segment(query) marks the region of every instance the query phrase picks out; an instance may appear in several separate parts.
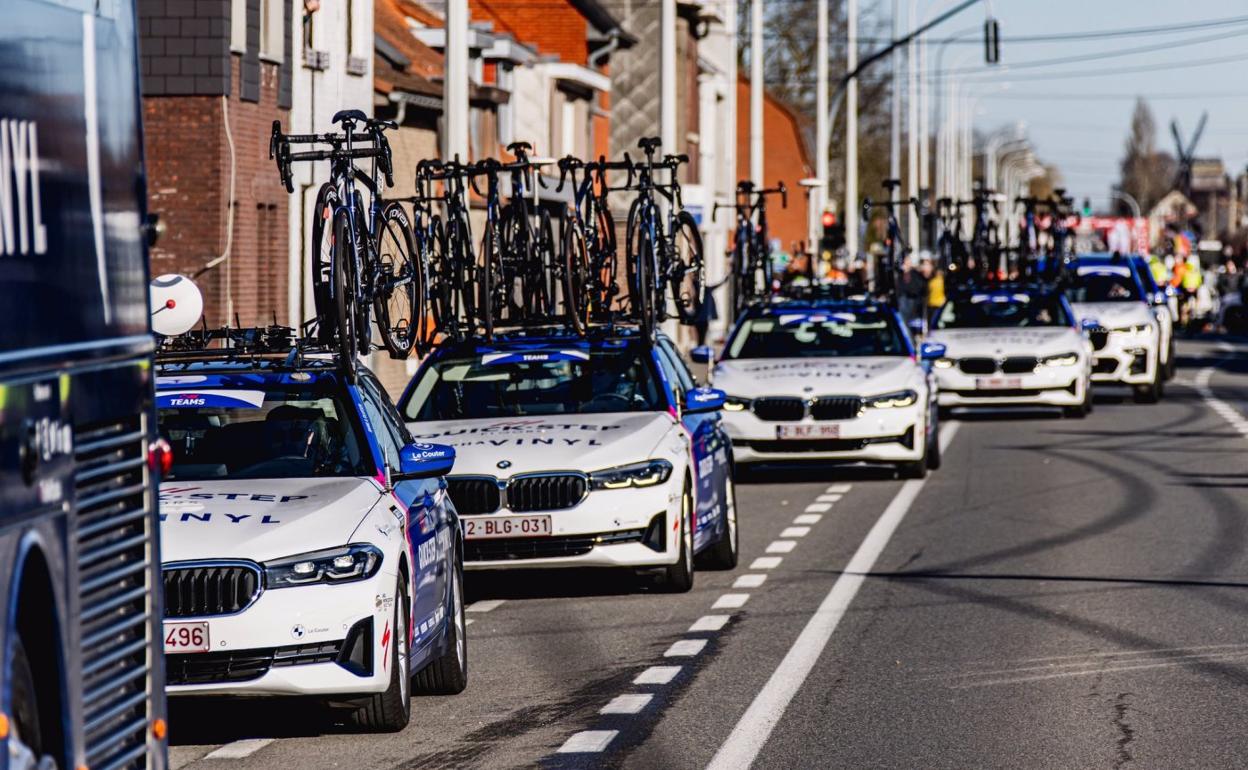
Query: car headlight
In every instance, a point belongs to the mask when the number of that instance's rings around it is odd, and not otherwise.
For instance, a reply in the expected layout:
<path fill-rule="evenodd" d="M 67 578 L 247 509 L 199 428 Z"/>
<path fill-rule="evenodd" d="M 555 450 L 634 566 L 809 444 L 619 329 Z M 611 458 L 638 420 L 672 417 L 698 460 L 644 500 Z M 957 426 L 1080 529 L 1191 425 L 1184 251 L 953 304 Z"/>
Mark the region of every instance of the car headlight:
<path fill-rule="evenodd" d="M 1074 365 L 1078 363 L 1078 353 L 1071 352 L 1049 356 L 1041 359 L 1039 363 L 1044 366 L 1050 366 L 1057 367 Z"/>
<path fill-rule="evenodd" d="M 1131 335 L 1150 334 L 1153 328 L 1151 324 L 1143 324 L 1130 326 L 1114 328 L 1109 331 L 1116 333 Z"/>
<path fill-rule="evenodd" d="M 944 357 L 934 359 L 933 364 L 934 367 L 942 369 L 946 369 L 954 367 L 956 363 L 955 359 Z"/>
<path fill-rule="evenodd" d="M 304 553 L 263 563 L 266 588 L 292 587 L 317 583 L 343 583 L 367 579 L 375 575 L 382 562 L 383 553 L 371 544 L 352 544 L 345 546 Z"/>
<path fill-rule="evenodd" d="M 918 399 L 918 394 L 912 390 L 905 390 L 869 397 L 865 399 L 865 405 L 870 408 L 895 408 L 906 407 L 914 404 Z"/>
<path fill-rule="evenodd" d="M 742 411 L 748 409 L 751 403 L 750 399 L 743 398 L 732 396 L 727 396 L 723 408 L 726 411 Z"/>
<path fill-rule="evenodd" d="M 590 488 L 594 490 L 603 490 L 653 486 L 664 482 L 671 476 L 673 465 L 669 462 L 660 458 L 643 462 L 619 466 L 593 472 L 589 474 Z"/>

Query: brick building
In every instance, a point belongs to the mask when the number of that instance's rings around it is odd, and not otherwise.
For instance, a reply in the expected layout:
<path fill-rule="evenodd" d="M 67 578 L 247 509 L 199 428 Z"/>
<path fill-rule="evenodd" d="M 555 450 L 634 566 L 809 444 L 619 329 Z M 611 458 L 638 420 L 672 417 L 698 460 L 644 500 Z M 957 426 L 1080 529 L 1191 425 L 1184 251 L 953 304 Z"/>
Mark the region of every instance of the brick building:
<path fill-rule="evenodd" d="M 287 195 L 267 154 L 271 121 L 289 117 L 292 80 L 292 4 L 281 0 L 139 0 L 140 47 L 149 208 L 160 216 L 166 230 L 151 253 L 153 275 L 176 272 L 194 276 L 205 296 L 205 319 L 211 326 L 232 322 L 236 316 L 242 324 L 288 323 Z"/>
<path fill-rule="evenodd" d="M 769 202 L 768 213 L 769 230 L 775 247 L 794 254 L 796 245 L 804 243 L 808 237 L 807 199 L 798 185 L 799 180 L 813 176 L 813 167 L 801 120 L 795 111 L 767 92 L 764 98 L 764 144 L 767 150 L 764 162 L 764 182 L 769 187 L 782 180 L 790 190 L 787 209 L 782 209 L 774 202 Z M 737 161 L 741 169 L 750 169 L 749 109 L 743 108 L 737 113 Z M 738 77 L 737 103 L 748 106 L 750 97 L 750 82 L 744 77 Z"/>

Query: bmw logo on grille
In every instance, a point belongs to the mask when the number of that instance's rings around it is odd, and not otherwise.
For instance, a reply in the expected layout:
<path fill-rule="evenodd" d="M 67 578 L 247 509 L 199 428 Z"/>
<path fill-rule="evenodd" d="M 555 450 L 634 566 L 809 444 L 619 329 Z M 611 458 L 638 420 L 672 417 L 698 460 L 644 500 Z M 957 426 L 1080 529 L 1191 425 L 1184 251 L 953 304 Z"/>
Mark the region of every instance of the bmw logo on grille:
<path fill-rule="evenodd" d="M 302 638 L 305 633 L 305 628 L 300 623 L 291 628 L 291 634 L 293 638 L 298 639 Z"/>
<path fill-rule="evenodd" d="M 506 469 L 511 467 L 512 463 L 508 460 L 502 460 L 497 463 L 497 468 L 502 469 Z"/>

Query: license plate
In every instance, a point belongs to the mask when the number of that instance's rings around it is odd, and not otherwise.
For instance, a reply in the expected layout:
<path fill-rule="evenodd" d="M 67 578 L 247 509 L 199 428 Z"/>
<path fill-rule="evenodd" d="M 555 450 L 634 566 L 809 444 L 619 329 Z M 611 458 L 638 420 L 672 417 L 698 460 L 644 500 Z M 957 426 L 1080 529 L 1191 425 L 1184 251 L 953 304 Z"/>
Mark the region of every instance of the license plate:
<path fill-rule="evenodd" d="M 1022 385 L 1022 379 L 1018 377 L 993 377 L 989 378 L 976 378 L 976 388 L 982 390 L 1020 389 Z"/>
<path fill-rule="evenodd" d="M 534 515 L 532 516 L 514 516 L 473 519 L 465 519 L 465 538 L 470 539 L 529 537 L 544 537 L 552 535 L 551 517 L 547 515 Z"/>
<path fill-rule="evenodd" d="M 210 648 L 209 635 L 209 624 L 204 621 L 194 623 L 164 623 L 163 632 L 165 636 L 164 647 L 165 652 L 178 654 L 207 652 Z"/>
<path fill-rule="evenodd" d="M 798 424 L 796 425 L 776 425 L 776 433 L 777 439 L 807 439 L 840 438 L 840 424 Z"/>

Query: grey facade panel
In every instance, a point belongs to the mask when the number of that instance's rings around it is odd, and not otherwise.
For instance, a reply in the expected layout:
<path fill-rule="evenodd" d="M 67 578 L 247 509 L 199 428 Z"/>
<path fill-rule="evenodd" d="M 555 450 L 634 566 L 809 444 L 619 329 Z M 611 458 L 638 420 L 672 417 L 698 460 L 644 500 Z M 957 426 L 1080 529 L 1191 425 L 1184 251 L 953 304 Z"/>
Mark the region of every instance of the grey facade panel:
<path fill-rule="evenodd" d="M 292 10 L 292 3 L 285 3 L 284 19 L 284 55 L 279 74 L 277 101 L 278 108 L 289 109 L 293 106 L 293 98 L 292 94 L 294 69 L 293 54 L 293 32 L 294 22 Z"/>
<path fill-rule="evenodd" d="M 212 96 L 229 94 L 229 69 L 218 62 L 228 62 L 230 0 L 139 0 L 140 57 L 143 74 L 142 91 L 144 96 L 177 95 L 199 95 Z"/>
<path fill-rule="evenodd" d="M 240 98 L 245 101 L 258 102 L 260 98 L 260 63 L 259 59 L 260 37 L 260 0 L 246 0 L 247 21 L 246 26 L 246 49 L 240 64 Z"/>

